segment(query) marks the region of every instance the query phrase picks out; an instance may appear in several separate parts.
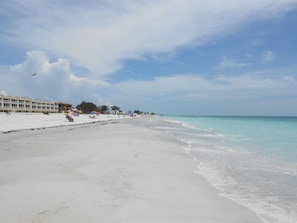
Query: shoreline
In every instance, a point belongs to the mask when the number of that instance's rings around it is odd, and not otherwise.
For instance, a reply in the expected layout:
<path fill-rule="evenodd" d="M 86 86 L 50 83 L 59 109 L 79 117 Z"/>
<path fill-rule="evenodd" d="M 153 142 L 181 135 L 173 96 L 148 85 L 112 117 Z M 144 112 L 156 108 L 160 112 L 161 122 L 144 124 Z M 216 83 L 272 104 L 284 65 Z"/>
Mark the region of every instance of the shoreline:
<path fill-rule="evenodd" d="M 91 124 L 50 128 L 45 128 L 40 130 L 15 132 L 0 135 L 1 140 L 0 159 L 0 188 L 1 204 L 0 215 L 4 222 L 16 223 L 21 222 L 97 222 L 190 222 L 222 223 L 249 222 L 257 223 L 261 222 L 257 216 L 246 208 L 238 205 L 224 197 L 219 196 L 218 191 L 199 175 L 194 173 L 197 164 L 185 152 L 174 138 L 159 130 L 152 129 L 146 126 L 158 124 L 159 118 L 144 117 L 135 119 L 119 119 L 115 122 L 104 123 L 100 122 Z"/>

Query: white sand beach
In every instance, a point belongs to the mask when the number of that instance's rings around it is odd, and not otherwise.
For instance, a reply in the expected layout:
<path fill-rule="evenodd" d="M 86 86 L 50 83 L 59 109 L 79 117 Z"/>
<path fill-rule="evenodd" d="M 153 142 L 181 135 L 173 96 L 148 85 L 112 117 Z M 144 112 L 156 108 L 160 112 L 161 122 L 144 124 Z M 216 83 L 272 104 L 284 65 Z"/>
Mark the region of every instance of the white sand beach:
<path fill-rule="evenodd" d="M 148 128 L 146 124 L 155 124 L 159 122 L 159 117 L 149 117 L 125 119 L 106 117 L 98 118 L 98 122 L 87 124 L 82 123 L 95 121 L 83 116 L 75 118 L 74 124 L 70 124 L 62 114 L 46 116 L 47 121 L 42 120 L 44 115 L 38 118 L 34 115 L 26 114 L 22 115 L 21 121 L 16 121 L 14 115 L 8 116 L 1 114 L 0 147 L 0 221 L 8 223 L 63 223 L 67 222 L 76 223 L 86 222 L 91 223 L 105 222 L 118 223 L 140 223 L 144 222 L 155 223 L 195 222 L 212 223 L 259 223 L 260 221 L 253 212 L 219 195 L 217 190 L 208 183 L 199 175 L 194 173 L 197 168 L 194 160 L 186 154 L 179 143 L 171 136 L 159 130 Z M 18 129 L 35 129 L 31 130 L 14 131 Z M 58 122 L 53 116 L 61 118 Z"/>
<path fill-rule="evenodd" d="M 122 118 L 125 116 L 111 115 L 96 115 L 95 118 L 90 118 L 88 114 L 84 114 L 77 116 L 73 116 L 74 122 L 69 122 L 65 117 L 65 113 L 51 113 L 47 115 L 42 113 L 8 113 L 0 112 L 0 132 L 14 131 L 28 129 L 44 128 L 61 126 L 70 125 L 77 125 L 87 123 L 91 123 L 99 121 L 113 120 L 114 119 Z M 125 118 L 129 118 L 126 115 Z"/>

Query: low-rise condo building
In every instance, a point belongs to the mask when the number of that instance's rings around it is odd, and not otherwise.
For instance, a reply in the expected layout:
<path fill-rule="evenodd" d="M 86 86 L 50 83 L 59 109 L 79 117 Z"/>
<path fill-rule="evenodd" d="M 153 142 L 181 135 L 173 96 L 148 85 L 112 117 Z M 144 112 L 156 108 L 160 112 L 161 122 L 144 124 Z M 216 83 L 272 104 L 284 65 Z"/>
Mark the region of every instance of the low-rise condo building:
<path fill-rule="evenodd" d="M 69 107 L 70 106 L 71 108 L 71 104 L 67 104 L 59 102 L 36 100 L 29 98 L 18 97 L 10 96 L 6 96 L 0 95 L 0 111 L 3 112 L 46 112 L 55 113 L 62 112 L 65 108 L 65 106 Z"/>

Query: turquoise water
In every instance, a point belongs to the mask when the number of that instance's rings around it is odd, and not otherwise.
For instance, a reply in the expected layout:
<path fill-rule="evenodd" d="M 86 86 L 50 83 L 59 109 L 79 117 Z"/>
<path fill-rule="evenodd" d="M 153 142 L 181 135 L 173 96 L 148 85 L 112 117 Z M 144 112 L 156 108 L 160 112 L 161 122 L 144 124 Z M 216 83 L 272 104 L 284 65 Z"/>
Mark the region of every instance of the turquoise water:
<path fill-rule="evenodd" d="M 235 202 L 245 206 L 256 213 L 260 217 L 264 223 L 297 223 L 297 117 L 210 117 L 188 116 L 166 116 L 164 125 L 159 127 L 176 137 L 185 144 L 184 148 L 187 152 L 197 163 L 197 169 L 196 173 L 200 174 L 204 177 L 214 186 L 219 189 L 221 195 L 233 200 Z"/>
<path fill-rule="evenodd" d="M 207 130 L 213 133 L 222 134 L 229 137 L 229 140 L 235 140 L 248 145 L 257 147 L 258 152 L 262 151 L 271 155 L 276 155 L 280 156 L 284 159 L 292 159 L 293 161 L 297 161 L 297 117 L 208 117 L 186 116 L 175 116 L 174 119 L 182 122 L 190 126 Z"/>

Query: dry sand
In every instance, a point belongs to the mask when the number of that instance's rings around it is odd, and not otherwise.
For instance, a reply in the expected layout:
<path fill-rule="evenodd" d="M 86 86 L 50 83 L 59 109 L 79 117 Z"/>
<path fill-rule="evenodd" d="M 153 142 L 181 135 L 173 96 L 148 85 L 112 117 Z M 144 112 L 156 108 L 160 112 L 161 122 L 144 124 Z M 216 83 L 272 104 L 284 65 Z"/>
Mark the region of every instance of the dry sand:
<path fill-rule="evenodd" d="M 253 213 L 229 200 L 218 195 L 218 191 L 209 184 L 200 176 L 194 173 L 196 166 L 195 162 L 181 149 L 181 145 L 173 138 L 165 133 L 145 127 L 146 125 L 159 122 L 159 118 L 151 118 L 146 117 L 133 119 L 120 119 L 75 126 L 70 126 L 5 133 L 0 133 L 0 222 L 11 223 L 64 223 L 68 222 L 75 223 L 87 222 L 92 223 L 104 222 L 109 223 L 173 223 L 177 222 L 227 223 L 242 223 L 246 222 L 255 223 L 260 221 Z"/>
<path fill-rule="evenodd" d="M 73 115 L 74 122 L 69 122 L 65 117 L 65 113 L 51 113 L 47 115 L 40 113 L 14 113 L 14 112 L 7 114 L 3 112 L 0 112 L 0 132 L 4 132 L 20 130 L 25 129 L 32 129 L 50 127 L 76 125 L 101 121 L 111 120 L 121 118 L 128 118 L 128 116 L 108 115 L 99 115 L 94 118 L 90 118 L 88 114 L 84 114 L 74 117 Z"/>

